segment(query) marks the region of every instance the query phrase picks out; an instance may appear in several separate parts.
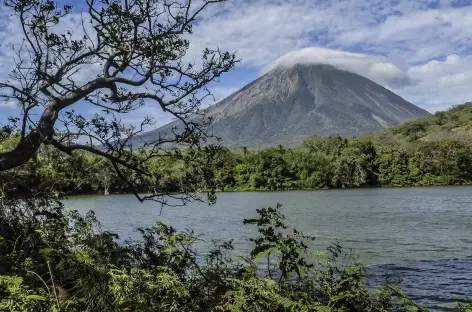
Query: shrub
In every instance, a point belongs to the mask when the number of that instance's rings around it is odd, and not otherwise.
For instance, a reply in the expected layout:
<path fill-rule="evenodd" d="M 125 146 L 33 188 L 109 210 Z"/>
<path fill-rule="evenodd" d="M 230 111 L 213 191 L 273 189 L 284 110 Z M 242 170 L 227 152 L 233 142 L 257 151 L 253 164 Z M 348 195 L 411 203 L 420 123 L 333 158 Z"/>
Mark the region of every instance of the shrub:
<path fill-rule="evenodd" d="M 312 239 L 295 230 L 288 230 L 279 206 L 258 210 L 259 218 L 244 221 L 245 223 L 257 227 L 260 235 L 250 240 L 255 246 L 250 254 L 241 258 L 232 257 L 232 242 L 215 243 L 202 255 L 198 254 L 193 245 L 200 238 L 192 232 L 179 232 L 161 222 L 150 228 L 140 229 L 142 239 L 138 241 L 120 242 L 115 234 L 102 230 L 92 211 L 83 217 L 76 212 L 66 212 L 60 203 L 49 198 L 24 200 L 3 200 L 0 209 L 0 311 L 209 311 L 385 311 L 392 308 L 403 309 L 417 307 L 399 292 L 386 286 L 371 294 L 365 285 L 365 267 L 354 262 L 347 264 L 340 246 L 333 246 L 325 253 L 316 255 L 310 251 L 309 244 Z"/>

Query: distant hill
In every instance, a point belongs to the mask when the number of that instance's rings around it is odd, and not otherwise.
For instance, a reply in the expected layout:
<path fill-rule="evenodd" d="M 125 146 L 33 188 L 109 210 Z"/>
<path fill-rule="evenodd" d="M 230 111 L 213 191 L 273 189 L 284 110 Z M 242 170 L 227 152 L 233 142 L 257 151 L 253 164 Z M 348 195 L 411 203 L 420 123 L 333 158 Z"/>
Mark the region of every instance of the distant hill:
<path fill-rule="evenodd" d="M 472 145 L 472 101 L 468 103 L 457 105 L 446 111 L 438 111 L 433 115 L 406 122 L 382 132 L 370 136 L 370 138 L 384 141 L 389 140 L 395 141 L 395 143 L 414 143 L 440 141 L 457 141 L 468 145 Z"/>
<path fill-rule="evenodd" d="M 206 115 L 214 120 L 211 126 L 212 133 L 222 139 L 222 144 L 228 147 L 265 147 L 278 145 L 291 146 L 299 144 L 306 138 L 314 135 L 325 136 L 338 135 L 344 137 L 358 136 L 380 131 L 406 121 L 429 115 L 428 112 L 410 103 L 389 90 L 362 76 L 327 65 L 304 65 L 298 64 L 289 68 L 276 68 L 205 111 Z M 153 141 L 159 134 L 163 136 L 174 128 L 180 127 L 177 121 L 147 133 L 136 139 L 134 143 Z"/>

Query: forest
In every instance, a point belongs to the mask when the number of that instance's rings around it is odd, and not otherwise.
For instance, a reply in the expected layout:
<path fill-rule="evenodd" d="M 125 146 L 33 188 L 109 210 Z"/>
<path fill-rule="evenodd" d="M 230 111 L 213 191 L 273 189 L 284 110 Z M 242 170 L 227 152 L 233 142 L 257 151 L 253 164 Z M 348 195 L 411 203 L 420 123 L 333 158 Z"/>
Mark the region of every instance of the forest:
<path fill-rule="evenodd" d="M 140 192 L 150 192 L 149 184 L 163 192 L 178 192 L 200 171 L 199 187 L 221 191 L 286 190 L 346 188 L 451 185 L 466 185 L 472 183 L 472 103 L 465 103 L 444 112 L 438 112 L 434 115 L 405 123 L 378 133 L 356 138 L 326 137 L 313 137 L 305 140 L 301 146 L 293 147 L 278 146 L 259 150 L 214 148 L 202 148 L 194 153 L 191 162 L 176 158 L 154 159 L 145 164 L 154 177 L 141 177 L 137 183 Z M 102 194 L 131 192 L 106 159 L 81 151 L 69 155 L 45 145 L 35 158 L 19 170 L 18 174 L 28 172 L 28 179 L 40 179 L 47 185 L 59 186 L 65 194 Z M 15 137 L 4 142 L 0 149 L 6 149 L 15 144 Z"/>

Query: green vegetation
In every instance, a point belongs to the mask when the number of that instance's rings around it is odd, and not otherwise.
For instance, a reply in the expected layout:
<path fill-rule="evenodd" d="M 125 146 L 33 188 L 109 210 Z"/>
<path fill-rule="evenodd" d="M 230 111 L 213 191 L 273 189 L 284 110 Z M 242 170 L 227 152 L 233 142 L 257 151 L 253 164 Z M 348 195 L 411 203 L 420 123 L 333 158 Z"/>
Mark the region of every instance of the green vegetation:
<path fill-rule="evenodd" d="M 338 137 L 321 138 L 315 137 L 305 140 L 302 146 L 291 148 L 278 147 L 255 151 L 245 149 L 235 150 L 208 148 L 170 159 L 152 159 L 146 163 L 147 169 L 153 175 L 142 177 L 136 185 L 141 192 L 177 192 L 183 189 L 191 179 L 199 189 L 240 190 L 280 190 L 412 186 L 457 185 L 472 184 L 472 102 L 452 108 L 446 112 L 439 112 L 432 116 L 409 122 L 382 132 L 359 138 L 345 139 Z M 77 152 L 71 157 L 54 149 L 44 147 L 37 157 L 21 170 L 35 173 L 37 179 L 61 185 L 63 192 L 74 194 L 81 193 L 122 193 L 132 192 L 114 171 L 109 162 L 104 159 L 85 152 Z M 198 180 L 194 177 L 206 177 Z M 196 187 L 187 191 L 196 191 Z"/>
<path fill-rule="evenodd" d="M 182 61 L 190 45 L 185 36 L 192 33 L 192 24 L 206 7 L 224 1 L 84 0 L 80 35 L 60 22 L 73 12 L 69 5 L 60 8 L 51 0 L 5 0 L 5 8 L 21 25 L 25 41 L 13 48 L 15 67 L 6 81 L 0 82 L 0 100 L 15 104 L 20 112 L 0 128 L 0 311 L 58 312 L 205 311 L 298 311 L 343 312 L 426 311 L 409 300 L 397 287 L 386 284 L 372 291 L 365 286 L 365 267 L 347 258 L 338 245 L 323 253 L 309 251 L 310 237 L 286 227 L 279 207 L 258 210 L 259 218 L 243 222 L 258 228 L 259 236 L 252 239 L 253 251 L 244 257 L 232 255 L 232 242 L 215 242 L 199 254 L 194 247 L 199 237 L 192 232 L 178 232 L 163 223 L 141 230 L 142 240 L 123 243 L 115 233 L 103 231 L 92 211 L 85 216 L 64 209 L 60 201 L 65 194 L 84 193 L 133 192 L 139 200 L 154 200 L 163 203 L 170 196 L 192 201 L 200 190 L 207 190 L 210 202 L 216 189 L 282 189 L 466 183 L 470 181 L 470 146 L 458 139 L 469 132 L 471 105 L 466 105 L 428 119 L 412 122 L 379 135 L 359 139 L 315 138 L 306 141 L 303 147 L 289 149 L 279 148 L 239 153 L 200 144 L 206 139 L 205 122 L 197 125 L 190 117 L 200 111 L 200 103 L 208 94 L 204 88 L 236 64 L 235 54 L 205 48 L 199 66 Z M 162 137 L 140 149 L 134 149 L 127 143 L 153 123 L 146 116 L 138 126 L 124 123 L 121 117 L 144 106 L 154 109 L 150 102 L 186 125 L 184 132 Z M 93 116 L 80 114 L 80 105 L 88 105 L 96 112 Z M 472 312 L 470 306 L 456 306 L 459 312 Z M 168 143 L 180 145 L 185 149 L 165 149 Z"/>
<path fill-rule="evenodd" d="M 255 248 L 247 255 L 234 255 L 232 242 L 213 241 L 204 252 L 195 250 L 194 243 L 201 238 L 192 232 L 180 232 L 158 221 L 152 228 L 139 229 L 143 239 L 137 241 L 121 242 L 116 234 L 102 230 L 92 211 L 85 216 L 65 211 L 58 199 L 66 192 L 134 192 L 120 179 L 107 160 L 84 152 L 75 152 L 69 155 L 45 145 L 39 154 L 25 165 L 0 174 L 0 311 L 285 311 L 428 311 L 412 302 L 396 285 L 385 284 L 369 290 L 365 285 L 366 267 L 356 262 L 338 246 L 330 246 L 325 253 L 309 250 L 309 243 L 313 238 L 287 228 L 279 207 L 258 210 L 259 218 L 243 221 L 249 226 L 258 226 L 259 236 L 250 240 Z M 134 185 L 148 192 L 147 185 L 160 186 L 159 192 L 197 191 L 197 187 L 217 189 L 279 189 L 463 184 L 472 182 L 471 146 L 467 139 L 472 112 L 472 102 L 431 117 L 409 122 L 381 133 L 353 139 L 315 137 L 306 140 L 302 146 L 289 149 L 279 147 L 257 151 L 202 148 L 165 161 L 154 159 L 148 163 L 147 171 L 154 173 Z M 1 133 L 1 149 L 7 150 L 16 144 L 17 137 L 5 128 Z M 454 311 L 472 312 L 470 305 L 457 304 Z"/>
<path fill-rule="evenodd" d="M 259 151 L 226 153 L 220 155 L 223 159 L 215 169 L 215 173 L 223 190 L 233 189 L 240 190 L 312 189 L 401 186 L 459 185 L 472 183 L 472 102 L 452 108 L 446 112 L 439 112 L 432 116 L 409 122 L 379 133 L 357 138 L 345 139 L 338 137 L 321 138 L 315 137 L 305 140 L 302 146 L 294 148 L 284 148 L 280 146 Z"/>
<path fill-rule="evenodd" d="M 250 255 L 239 259 L 231 255 L 232 242 L 214 242 L 204 255 L 198 255 L 192 244 L 199 238 L 190 232 L 180 233 L 159 222 L 153 228 L 140 229 L 142 240 L 118 244 L 118 237 L 111 232 L 101 231 L 92 211 L 84 217 L 75 212 L 65 212 L 60 203 L 44 197 L 34 200 L 3 200 L 0 205 L 0 311 L 219 311 L 425 311 L 413 303 L 395 287 L 390 285 L 381 286 L 371 294 L 364 285 L 365 267 L 354 262 L 347 263 L 339 246 L 334 246 L 325 253 L 311 254 L 306 243 L 312 239 L 295 230 L 288 231 L 278 207 L 258 210 L 259 218 L 244 222 L 258 227 L 260 236 L 253 239 L 254 248 Z"/>

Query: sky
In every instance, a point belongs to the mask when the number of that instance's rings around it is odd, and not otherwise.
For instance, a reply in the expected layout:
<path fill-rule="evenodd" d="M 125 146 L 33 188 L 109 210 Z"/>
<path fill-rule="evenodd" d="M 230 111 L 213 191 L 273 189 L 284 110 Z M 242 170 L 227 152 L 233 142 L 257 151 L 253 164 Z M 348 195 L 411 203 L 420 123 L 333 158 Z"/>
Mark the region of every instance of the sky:
<path fill-rule="evenodd" d="M 192 35 L 187 38 L 192 42 L 185 59 L 198 61 L 201 51 L 206 47 L 234 51 L 241 61 L 233 71 L 224 75 L 218 83 L 210 85 L 217 102 L 277 66 L 290 66 L 296 63 L 327 63 L 362 75 L 388 88 L 414 104 L 431 112 L 445 109 L 472 100 L 472 0 L 338 0 L 334 1 L 320 0 L 229 0 L 225 3 L 211 6 L 197 22 Z M 10 64 L 9 43 L 19 42 L 21 35 L 15 21 L 3 17 L 0 11 L 0 66 L 4 69 L 0 79 Z M 125 117 L 131 120 L 138 120 L 146 114 L 155 117 L 158 126 L 170 121 L 156 109 L 147 107 Z M 14 112 L 14 104 L 0 102 L 0 120 Z M 81 10 L 80 5 L 73 10 L 78 14 Z"/>

